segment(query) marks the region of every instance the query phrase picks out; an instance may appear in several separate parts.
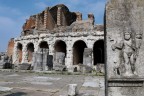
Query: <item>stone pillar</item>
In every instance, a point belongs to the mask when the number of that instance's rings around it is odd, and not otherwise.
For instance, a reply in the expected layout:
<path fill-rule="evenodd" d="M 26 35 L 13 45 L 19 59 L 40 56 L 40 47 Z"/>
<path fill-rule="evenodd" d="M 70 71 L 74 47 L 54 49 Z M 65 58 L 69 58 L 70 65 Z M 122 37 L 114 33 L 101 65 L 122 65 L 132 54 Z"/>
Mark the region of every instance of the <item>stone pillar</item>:
<path fill-rule="evenodd" d="M 18 56 L 17 47 L 17 43 L 15 43 L 14 47 L 13 60 L 12 59 L 13 63 L 14 64 L 18 64 L 19 63 Z"/>
<path fill-rule="evenodd" d="M 62 16 L 61 11 L 61 6 L 58 6 L 57 15 L 57 25 L 60 26 L 61 26 L 61 22 L 62 24 L 61 19 L 62 19 L 61 16 Z"/>
<path fill-rule="evenodd" d="M 23 52 L 22 56 L 23 54 L 22 59 L 22 63 L 28 63 L 28 54 L 27 49 L 27 45 L 24 44 L 23 47 L 22 52 Z"/>
<path fill-rule="evenodd" d="M 92 67 L 92 52 L 93 52 L 91 48 L 86 48 L 84 49 L 83 60 L 83 64 L 87 66 Z"/>
<path fill-rule="evenodd" d="M 77 96 L 78 94 L 77 84 L 69 84 L 68 87 L 68 96 Z"/>
<path fill-rule="evenodd" d="M 78 12 L 76 12 L 76 21 L 82 21 L 82 13 Z"/>
<path fill-rule="evenodd" d="M 144 26 L 144 0 L 110 0 L 107 5 L 106 7 L 105 18 L 105 32 L 106 36 L 105 37 L 106 43 L 105 41 L 106 49 L 106 77 L 106 96 L 143 96 L 144 94 L 144 66 L 144 58 L 143 60 L 144 54 Z M 142 31 L 137 31 L 140 30 Z"/>
<path fill-rule="evenodd" d="M 68 48 L 65 50 L 67 50 L 66 54 L 67 53 L 65 60 L 65 64 L 69 72 L 73 72 L 73 54 L 72 50 L 73 52 L 72 48 L 71 41 L 69 41 L 68 40 L 67 45 L 70 45 L 66 47 Z"/>
<path fill-rule="evenodd" d="M 44 49 L 43 47 L 43 71 L 49 70 L 48 69 L 48 64 L 47 66 L 48 62 L 48 57 L 49 53 L 48 55 L 49 50 L 48 49 Z"/>
<path fill-rule="evenodd" d="M 39 49 L 38 51 L 33 54 L 33 56 L 36 56 L 34 57 L 33 58 L 34 61 L 32 62 L 33 68 L 33 70 L 38 70 L 42 71 L 43 69 L 43 63 L 42 65 L 43 60 L 42 53 L 42 49 Z"/>

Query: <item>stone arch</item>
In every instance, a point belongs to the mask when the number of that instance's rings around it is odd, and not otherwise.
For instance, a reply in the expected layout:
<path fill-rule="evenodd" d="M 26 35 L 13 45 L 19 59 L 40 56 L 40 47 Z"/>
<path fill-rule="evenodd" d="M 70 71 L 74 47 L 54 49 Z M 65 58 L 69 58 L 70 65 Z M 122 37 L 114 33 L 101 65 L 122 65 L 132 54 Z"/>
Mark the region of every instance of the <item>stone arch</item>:
<path fill-rule="evenodd" d="M 86 43 L 82 40 L 79 40 L 75 42 L 73 46 L 73 65 L 82 64 L 83 64 L 83 58 L 84 48 L 88 48 L 87 47 Z"/>
<path fill-rule="evenodd" d="M 94 65 L 95 65 L 99 64 L 97 63 L 104 64 L 104 40 L 99 40 L 95 42 L 93 46 L 93 51 L 94 61 Z"/>
<path fill-rule="evenodd" d="M 44 48 L 49 49 L 49 47 L 47 41 L 41 41 L 39 45 L 39 48 Z"/>
<path fill-rule="evenodd" d="M 54 60 L 53 58 L 54 66 L 55 69 L 55 65 L 59 64 L 60 65 L 65 65 L 66 49 L 66 47 L 67 47 L 65 42 L 61 40 L 57 40 L 54 45 Z"/>
<path fill-rule="evenodd" d="M 23 45 L 21 43 L 17 43 L 17 54 L 18 62 L 21 63 L 22 61 L 22 53 Z"/>
<path fill-rule="evenodd" d="M 28 62 L 31 62 L 32 61 L 32 57 L 34 50 L 34 44 L 32 43 L 28 43 L 27 46 L 27 54 Z"/>

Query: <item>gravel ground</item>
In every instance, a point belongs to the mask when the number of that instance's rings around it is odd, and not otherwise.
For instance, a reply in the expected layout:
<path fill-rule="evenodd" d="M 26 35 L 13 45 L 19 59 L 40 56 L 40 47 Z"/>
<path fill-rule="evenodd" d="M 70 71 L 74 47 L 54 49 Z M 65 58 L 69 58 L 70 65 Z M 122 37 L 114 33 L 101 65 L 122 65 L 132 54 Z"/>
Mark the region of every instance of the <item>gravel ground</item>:
<path fill-rule="evenodd" d="M 50 74 L 34 73 L 16 72 L 0 72 L 0 96 L 69 96 L 67 95 L 68 89 L 68 84 L 76 84 L 78 85 L 79 95 L 77 96 L 104 96 L 104 78 L 103 76 L 99 76 L 81 75 L 70 75 L 54 74 Z"/>

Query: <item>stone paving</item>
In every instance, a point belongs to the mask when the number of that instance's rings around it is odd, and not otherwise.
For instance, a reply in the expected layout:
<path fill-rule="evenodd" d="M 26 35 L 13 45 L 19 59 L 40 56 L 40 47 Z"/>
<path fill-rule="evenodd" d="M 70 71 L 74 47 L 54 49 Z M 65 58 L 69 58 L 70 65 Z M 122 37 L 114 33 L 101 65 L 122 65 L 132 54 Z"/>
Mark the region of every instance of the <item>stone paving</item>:
<path fill-rule="evenodd" d="M 14 72 L 13 72 L 0 72 L 0 96 L 69 96 L 67 95 L 68 89 L 68 84 L 78 84 L 79 94 L 78 96 L 104 96 L 104 77 L 102 76 L 81 75 L 71 75 L 53 74 L 35 73 Z"/>

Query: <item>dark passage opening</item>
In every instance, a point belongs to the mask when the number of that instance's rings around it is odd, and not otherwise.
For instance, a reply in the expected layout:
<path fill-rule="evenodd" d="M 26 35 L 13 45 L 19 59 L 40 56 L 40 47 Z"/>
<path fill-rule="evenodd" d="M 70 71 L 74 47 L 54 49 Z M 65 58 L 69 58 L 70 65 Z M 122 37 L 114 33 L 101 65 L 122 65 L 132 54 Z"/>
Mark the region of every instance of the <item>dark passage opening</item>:
<path fill-rule="evenodd" d="M 73 46 L 73 63 L 74 65 L 82 63 L 80 64 L 83 64 L 83 58 L 84 48 L 87 48 L 86 43 L 84 41 L 80 40 L 78 41 L 76 41 Z"/>
<path fill-rule="evenodd" d="M 18 51 L 18 55 L 19 61 L 21 64 L 22 58 L 22 44 L 20 43 L 18 43 L 17 47 Z"/>
<path fill-rule="evenodd" d="M 48 42 L 44 41 L 42 42 L 41 42 L 39 46 L 40 48 L 44 48 L 48 49 L 49 48 L 47 43 Z"/>
<path fill-rule="evenodd" d="M 64 41 L 60 40 L 58 42 L 57 40 L 54 46 L 55 52 L 61 52 L 65 53 L 65 57 L 66 55 L 66 45 Z"/>
<path fill-rule="evenodd" d="M 34 50 L 34 44 L 33 43 L 29 43 L 27 47 L 28 55 L 28 62 L 31 62 L 32 61 L 32 57 Z"/>
<path fill-rule="evenodd" d="M 104 41 L 103 40 L 99 40 L 95 42 L 94 45 L 93 49 L 94 59 L 94 65 L 98 65 L 96 64 L 100 63 L 104 64 Z"/>

